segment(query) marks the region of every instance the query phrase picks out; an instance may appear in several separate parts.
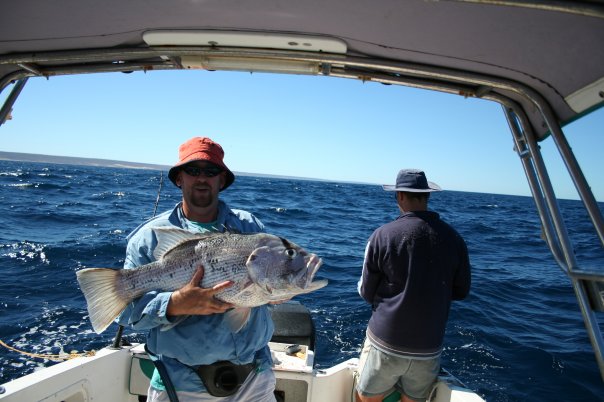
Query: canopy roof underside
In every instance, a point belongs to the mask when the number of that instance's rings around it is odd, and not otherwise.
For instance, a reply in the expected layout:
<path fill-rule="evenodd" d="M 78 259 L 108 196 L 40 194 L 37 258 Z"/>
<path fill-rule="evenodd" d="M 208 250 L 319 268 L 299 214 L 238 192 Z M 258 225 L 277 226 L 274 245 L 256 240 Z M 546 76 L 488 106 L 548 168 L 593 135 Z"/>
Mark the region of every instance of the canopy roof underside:
<path fill-rule="evenodd" d="M 538 136 L 543 137 L 549 131 L 538 110 L 545 105 L 562 125 L 604 103 L 604 3 L 600 1 L 519 1 L 463 0 L 459 1 L 399 0 L 282 1 L 276 0 L 250 0 L 243 2 L 227 0 L 184 0 L 178 1 L 148 0 L 60 1 L 4 0 L 0 17 L 0 90 L 18 78 L 90 72 L 187 68 L 182 58 L 215 55 L 253 60 L 261 59 L 279 61 L 290 59 L 318 62 L 319 74 L 340 76 L 422 87 L 497 100 L 503 97 L 522 106 Z M 150 33 L 167 31 L 252 34 L 252 39 L 258 34 L 332 40 L 341 46 L 308 52 L 293 40 L 291 49 L 278 49 L 261 40 L 255 44 L 227 44 L 220 42 L 148 43 Z"/>

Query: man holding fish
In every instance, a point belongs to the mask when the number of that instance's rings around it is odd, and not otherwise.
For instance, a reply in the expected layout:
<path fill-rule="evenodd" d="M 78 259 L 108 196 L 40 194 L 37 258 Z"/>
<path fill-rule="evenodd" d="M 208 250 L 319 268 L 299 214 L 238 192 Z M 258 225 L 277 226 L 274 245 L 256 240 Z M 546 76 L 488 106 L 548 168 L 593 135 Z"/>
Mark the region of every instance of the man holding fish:
<path fill-rule="evenodd" d="M 275 377 L 271 369 L 272 362 L 268 344 L 273 334 L 273 325 L 267 303 L 276 303 L 324 287 L 327 281 L 311 281 L 321 264 L 321 259 L 285 239 L 264 233 L 264 225 L 249 212 L 229 208 L 219 197 L 219 192 L 229 187 L 236 178 L 223 162 L 224 152 L 220 145 L 208 138 L 194 137 L 180 146 L 178 163 L 169 170 L 169 179 L 182 190 L 182 200 L 174 209 L 163 213 L 136 228 L 129 236 L 124 269 L 89 268 L 77 272 L 78 280 L 87 301 L 90 318 L 95 330 L 100 333 L 121 313 L 119 323 L 137 330 L 148 331 L 146 346 L 156 366 L 148 393 L 148 402 L 231 401 L 274 401 Z"/>

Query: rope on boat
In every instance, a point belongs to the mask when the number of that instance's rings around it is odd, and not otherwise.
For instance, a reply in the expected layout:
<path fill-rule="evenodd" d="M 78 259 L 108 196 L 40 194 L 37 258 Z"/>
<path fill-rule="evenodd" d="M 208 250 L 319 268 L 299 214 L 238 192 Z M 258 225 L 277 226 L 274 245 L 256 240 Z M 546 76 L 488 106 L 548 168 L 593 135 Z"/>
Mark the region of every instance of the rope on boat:
<path fill-rule="evenodd" d="M 90 357 L 95 355 L 97 351 L 91 351 L 80 353 L 73 351 L 71 353 L 57 354 L 44 354 L 32 353 L 20 350 L 10 346 L 1 340 L 0 339 L 0 344 L 8 349 L 30 357 L 46 359 L 55 361 L 59 361 L 68 360 L 79 357 L 83 357 L 87 356 Z"/>

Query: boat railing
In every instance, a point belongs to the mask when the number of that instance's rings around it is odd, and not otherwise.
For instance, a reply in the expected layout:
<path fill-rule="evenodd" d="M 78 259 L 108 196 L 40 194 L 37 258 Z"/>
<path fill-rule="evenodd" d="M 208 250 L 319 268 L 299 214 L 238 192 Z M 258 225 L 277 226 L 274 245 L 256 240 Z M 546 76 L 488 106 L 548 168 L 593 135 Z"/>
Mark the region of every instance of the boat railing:
<path fill-rule="evenodd" d="M 535 137 L 521 109 L 510 106 L 503 108 L 514 138 L 515 147 L 523 166 L 541 221 L 545 239 L 557 263 L 570 280 L 577 299 L 602 378 L 604 381 L 604 343 L 595 312 L 604 312 L 604 272 L 582 270 L 573 251 L 572 243 L 560 210 L 545 164 Z M 602 216 L 596 201 L 559 125 L 548 116 L 543 115 L 551 129 L 555 142 L 562 157 L 603 246 L 604 242 Z"/>

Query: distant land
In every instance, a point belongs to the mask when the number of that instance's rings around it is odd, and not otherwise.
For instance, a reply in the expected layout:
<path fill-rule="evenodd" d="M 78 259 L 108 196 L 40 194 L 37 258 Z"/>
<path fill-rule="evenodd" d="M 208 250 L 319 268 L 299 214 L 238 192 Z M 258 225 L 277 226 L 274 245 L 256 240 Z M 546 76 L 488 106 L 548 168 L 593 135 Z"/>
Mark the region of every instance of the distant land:
<path fill-rule="evenodd" d="M 171 166 L 167 165 L 152 164 L 133 162 L 103 159 L 48 155 L 0 151 L 0 160 L 19 161 L 42 163 L 67 164 L 105 167 L 142 169 L 168 171 Z M 244 176 L 262 177 L 284 179 L 309 180 L 327 182 L 335 182 L 337 181 L 320 179 L 266 174 L 241 172 L 233 172 L 237 175 Z M 340 183 L 361 184 L 375 184 L 373 183 L 348 182 L 343 181 Z"/>
<path fill-rule="evenodd" d="M 59 156 L 39 154 L 35 154 L 0 151 L 0 160 L 20 161 L 46 163 L 67 164 L 80 165 L 125 168 L 147 169 L 154 170 L 168 170 L 171 166 L 130 162 L 102 159 L 84 158 L 64 156 Z"/>

